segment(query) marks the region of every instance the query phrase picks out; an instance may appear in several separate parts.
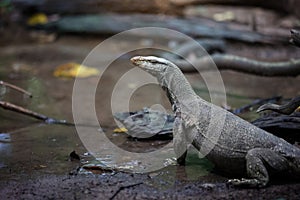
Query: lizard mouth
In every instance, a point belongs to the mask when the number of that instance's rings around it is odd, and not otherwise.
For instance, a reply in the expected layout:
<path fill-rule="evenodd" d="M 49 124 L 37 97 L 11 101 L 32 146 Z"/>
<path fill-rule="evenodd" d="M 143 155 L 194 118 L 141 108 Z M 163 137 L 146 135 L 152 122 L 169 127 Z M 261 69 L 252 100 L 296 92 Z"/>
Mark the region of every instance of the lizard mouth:
<path fill-rule="evenodd" d="M 143 61 L 143 60 L 141 56 L 136 56 L 134 57 L 133 57 L 129 60 L 135 65 L 140 65 L 137 63 Z"/>
<path fill-rule="evenodd" d="M 165 63 L 159 61 L 159 60 L 151 58 L 151 56 L 147 57 L 141 56 L 136 56 L 130 59 L 133 64 L 138 67 L 146 71 L 151 72 L 159 72 L 163 71 L 161 67 L 158 65 L 165 65 Z"/>
<path fill-rule="evenodd" d="M 159 64 L 161 64 L 165 65 L 165 63 L 159 61 L 159 60 L 151 58 L 151 56 L 147 57 L 141 56 L 136 56 L 130 59 L 132 63 L 138 66 L 142 64 L 143 63 Z"/>

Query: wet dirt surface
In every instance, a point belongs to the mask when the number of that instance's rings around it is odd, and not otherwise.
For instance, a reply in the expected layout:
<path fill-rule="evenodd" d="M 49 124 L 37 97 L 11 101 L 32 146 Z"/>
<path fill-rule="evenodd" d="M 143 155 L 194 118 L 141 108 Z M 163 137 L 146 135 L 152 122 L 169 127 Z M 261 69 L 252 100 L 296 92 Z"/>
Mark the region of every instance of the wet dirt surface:
<path fill-rule="evenodd" d="M 199 181 L 178 181 L 171 183 L 166 182 L 162 180 L 154 180 L 144 175 L 118 173 L 113 175 L 106 174 L 97 176 L 78 176 L 74 177 L 65 175 L 59 176 L 41 176 L 40 178 L 27 181 L 13 182 L 7 183 L 4 188 L 0 189 L 2 195 L 2 199 L 242 199 L 298 199 L 299 191 L 300 184 L 273 185 L 267 188 L 261 189 L 238 189 L 229 187 L 222 183 L 212 184 Z"/>
<path fill-rule="evenodd" d="M 174 161 L 169 160 L 165 168 L 145 174 L 135 174 L 118 172 L 114 174 L 77 174 L 76 170 L 81 163 L 69 161 L 69 155 L 74 149 L 82 158 L 82 163 L 88 163 L 93 160 L 92 156 L 83 154 L 89 151 L 85 141 L 85 135 L 80 135 L 74 127 L 58 125 L 47 125 L 9 111 L 0 109 L 1 122 L 0 127 L 0 199 L 44 199 L 111 198 L 121 188 L 115 199 L 163 199 L 185 198 L 194 199 L 204 198 L 209 199 L 238 199 L 242 198 L 257 199 L 298 199 L 300 195 L 300 184 L 287 181 L 278 181 L 269 187 L 261 189 L 236 189 L 225 184 L 227 178 L 219 175 L 212 171 L 212 166 L 205 160 L 199 160 L 196 152 L 190 151 L 186 168 L 174 166 Z M 69 62 L 76 62 L 81 63 L 92 49 L 101 42 L 104 38 L 94 37 L 63 36 L 53 43 L 47 44 L 39 44 L 32 42 L 13 42 L 0 47 L 0 79 L 17 85 L 33 93 L 32 100 L 11 90 L 0 97 L 4 101 L 9 101 L 55 118 L 73 121 L 72 108 L 72 92 L 74 80 L 53 77 L 53 72 L 56 66 Z M 161 146 L 165 146 L 169 141 L 144 141 L 130 140 L 123 134 L 115 134 L 112 130 L 118 126 L 112 117 L 111 104 L 112 91 L 116 83 L 124 73 L 133 68 L 128 60 L 130 56 L 124 56 L 112 64 L 102 77 L 99 84 L 94 76 L 80 81 L 87 87 L 98 83 L 98 88 L 95 96 L 97 117 L 105 134 L 113 144 L 130 151 L 152 151 Z M 265 78 L 228 71 L 221 72 L 226 90 L 227 104 L 233 108 L 239 107 L 248 103 L 257 98 L 264 98 L 277 95 L 281 95 L 287 98 L 296 96 L 300 94 L 299 82 L 300 77 L 292 78 Z M 245 46 L 235 43 L 231 43 L 228 49 L 228 53 L 264 60 L 274 61 L 300 57 L 300 50 L 290 46 L 262 46 Z M 148 85 L 138 89 L 130 99 L 129 109 L 133 111 L 148 106 L 161 104 L 170 112 L 170 106 L 164 92 L 158 87 L 154 85 Z M 99 161 L 114 164 L 119 168 L 132 166 L 137 169 L 141 167 L 149 167 L 149 163 L 155 162 L 153 157 L 144 162 L 134 161 L 129 157 L 116 158 L 110 146 L 106 147 L 105 140 L 97 144 L 101 151 L 96 154 Z M 209 101 L 209 94 L 204 82 L 199 75 L 188 74 L 187 77 L 199 95 Z M 97 127 L 85 127 L 85 134 L 101 134 Z M 83 116 L 88 115 L 89 105 L 83 102 L 79 109 Z M 79 123 L 90 125 L 94 125 L 94 119 L 86 118 Z M 249 120 L 254 119 L 258 115 L 252 114 L 243 117 Z M 134 183 L 138 185 L 126 188 Z M 66 175 L 70 172 L 76 175 Z M 130 83 L 124 87 L 131 87 Z M 83 89 L 82 95 L 86 94 Z"/>

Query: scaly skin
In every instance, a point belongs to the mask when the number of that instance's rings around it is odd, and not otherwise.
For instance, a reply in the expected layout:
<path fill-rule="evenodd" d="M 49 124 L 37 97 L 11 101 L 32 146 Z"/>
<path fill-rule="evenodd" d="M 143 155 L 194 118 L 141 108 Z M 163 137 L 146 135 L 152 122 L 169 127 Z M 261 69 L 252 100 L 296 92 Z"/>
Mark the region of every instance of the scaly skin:
<path fill-rule="evenodd" d="M 248 178 L 228 180 L 234 185 L 242 185 L 254 187 L 261 187 L 266 186 L 269 181 L 270 172 L 286 173 L 294 176 L 300 177 L 300 149 L 281 139 L 251 124 L 244 120 L 221 108 L 203 100 L 196 94 L 183 74 L 176 65 L 165 59 L 152 56 L 144 57 L 138 56 L 131 59 L 132 63 L 154 76 L 162 87 L 167 89 L 167 93 L 173 108 L 176 117 L 173 132 L 173 138 L 174 150 L 179 164 L 184 164 L 187 148 L 190 143 L 194 146 L 212 162 L 220 170 L 232 174 L 237 174 L 246 176 Z M 219 129 L 220 135 L 217 134 Z"/>

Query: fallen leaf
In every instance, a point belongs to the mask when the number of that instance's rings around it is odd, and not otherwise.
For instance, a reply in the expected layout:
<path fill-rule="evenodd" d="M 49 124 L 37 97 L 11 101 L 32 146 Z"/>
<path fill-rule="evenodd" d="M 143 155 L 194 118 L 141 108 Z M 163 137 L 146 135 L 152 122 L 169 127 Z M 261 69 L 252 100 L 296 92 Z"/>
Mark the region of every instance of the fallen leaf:
<path fill-rule="evenodd" d="M 100 74 L 100 72 L 99 70 L 95 68 L 89 67 L 75 63 L 71 62 L 72 63 L 68 63 L 58 66 L 54 72 L 54 76 L 57 77 L 75 78 L 74 77 L 84 78 L 92 76 L 95 76 Z"/>
<path fill-rule="evenodd" d="M 28 17 L 27 24 L 27 25 L 32 26 L 44 24 L 48 23 L 48 19 L 46 15 L 42 13 L 38 13 L 33 15 L 29 18 Z"/>
<path fill-rule="evenodd" d="M 128 131 L 126 128 L 122 127 L 123 128 L 117 128 L 112 131 L 115 133 L 124 133 Z"/>

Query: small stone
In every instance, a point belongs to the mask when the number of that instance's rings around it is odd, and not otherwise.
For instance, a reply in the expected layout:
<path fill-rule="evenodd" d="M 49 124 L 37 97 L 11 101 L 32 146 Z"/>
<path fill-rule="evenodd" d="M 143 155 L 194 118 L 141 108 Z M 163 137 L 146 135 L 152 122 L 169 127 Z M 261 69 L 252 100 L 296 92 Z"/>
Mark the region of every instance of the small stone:
<path fill-rule="evenodd" d="M 212 183 L 205 183 L 201 185 L 203 186 L 202 187 L 206 189 L 210 189 L 209 190 L 213 189 L 216 185 Z"/>

